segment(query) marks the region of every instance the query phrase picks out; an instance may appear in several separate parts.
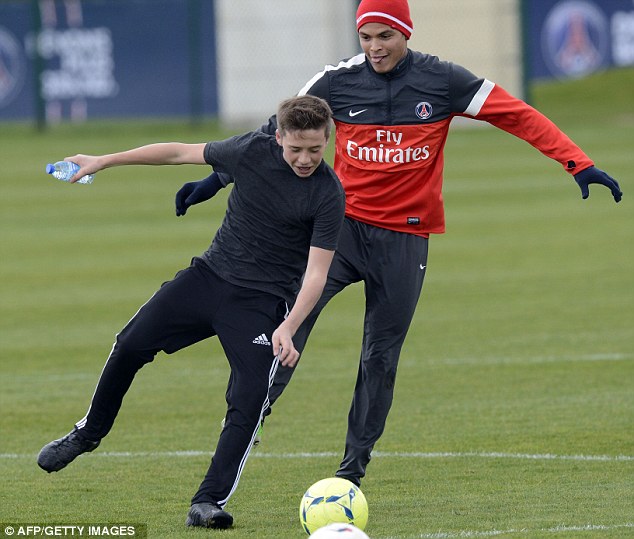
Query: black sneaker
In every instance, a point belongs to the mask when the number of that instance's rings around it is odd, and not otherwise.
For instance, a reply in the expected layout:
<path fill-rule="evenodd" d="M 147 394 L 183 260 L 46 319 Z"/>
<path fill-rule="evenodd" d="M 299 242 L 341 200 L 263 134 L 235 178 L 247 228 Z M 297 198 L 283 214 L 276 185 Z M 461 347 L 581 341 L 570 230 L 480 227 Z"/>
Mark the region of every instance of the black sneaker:
<path fill-rule="evenodd" d="M 216 505 L 211 503 L 196 503 L 191 506 L 186 519 L 186 526 L 193 526 L 220 529 L 225 529 L 231 527 L 233 523 L 233 516 Z"/>
<path fill-rule="evenodd" d="M 44 470 L 50 473 L 61 470 L 65 467 L 77 457 L 83 453 L 92 451 L 99 446 L 101 440 L 95 441 L 87 440 L 80 435 L 76 426 L 69 434 L 44 446 L 40 452 L 37 461 L 39 466 Z"/>

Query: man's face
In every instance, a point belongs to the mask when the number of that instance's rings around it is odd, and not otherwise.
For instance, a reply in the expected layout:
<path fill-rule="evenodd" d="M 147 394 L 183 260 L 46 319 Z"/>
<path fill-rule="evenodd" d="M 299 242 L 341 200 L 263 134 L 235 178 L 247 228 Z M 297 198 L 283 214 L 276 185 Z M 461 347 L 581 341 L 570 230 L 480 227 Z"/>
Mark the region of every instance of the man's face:
<path fill-rule="evenodd" d="M 278 143 L 283 149 L 283 158 L 297 176 L 304 178 L 311 176 L 321 162 L 328 142 L 326 135 L 325 129 L 306 129 L 308 130 L 286 131 L 284 132 L 276 131 L 276 139 Z"/>
<path fill-rule="evenodd" d="M 377 73 L 387 73 L 394 69 L 399 62 L 404 58 L 407 53 L 407 40 L 404 34 L 397 30 L 387 25 L 380 23 L 367 23 L 360 28 L 359 33 L 360 44 L 366 56 Z"/>

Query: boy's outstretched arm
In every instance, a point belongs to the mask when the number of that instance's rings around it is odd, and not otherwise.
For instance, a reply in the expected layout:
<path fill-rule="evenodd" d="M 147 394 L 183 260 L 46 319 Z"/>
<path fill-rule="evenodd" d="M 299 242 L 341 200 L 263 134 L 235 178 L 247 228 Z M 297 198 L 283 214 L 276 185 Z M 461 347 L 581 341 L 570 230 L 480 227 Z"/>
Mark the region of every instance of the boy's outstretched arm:
<path fill-rule="evenodd" d="M 85 175 L 93 174 L 107 168 L 126 165 L 167 165 L 190 164 L 206 164 L 204 156 L 205 143 L 191 144 L 172 142 L 168 143 L 159 143 L 147 145 L 124 151 L 96 156 L 79 154 L 65 158 L 65 160 L 74 162 L 81 167 L 70 181 L 74 182 Z"/>

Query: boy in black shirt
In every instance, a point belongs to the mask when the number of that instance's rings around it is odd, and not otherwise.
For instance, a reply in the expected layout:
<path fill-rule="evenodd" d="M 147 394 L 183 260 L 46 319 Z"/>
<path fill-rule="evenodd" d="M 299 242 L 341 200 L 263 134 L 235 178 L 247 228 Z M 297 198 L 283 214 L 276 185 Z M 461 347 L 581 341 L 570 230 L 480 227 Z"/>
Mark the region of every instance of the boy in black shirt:
<path fill-rule="evenodd" d="M 49 472 L 60 470 L 85 451 L 93 451 L 110 430 L 136 372 L 161 350 L 169 354 L 217 334 L 230 363 L 232 383 L 227 394 L 228 410 L 211 465 L 192 502 L 186 525 L 227 529 L 233 524 L 233 517 L 222 509 L 235 489 L 269 400 L 268 393 L 278 365 L 294 366 L 300 356 L 291 339 L 321 295 L 337 244 L 344 213 L 345 195 L 336 174 L 322 159 L 330 133 L 332 113 L 326 102 L 310 95 L 286 99 L 278 108 L 278 129 L 275 136 L 254 132 L 207 144 L 160 143 L 102 156 L 76 155 L 67 159 L 81 166 L 73 180 L 115 165 L 211 164 L 215 170 L 229 174 L 235 181 L 224 220 L 208 250 L 159 289 L 120 332 L 100 378 L 87 415 L 67 435 L 44 446 L 37 460 L 40 467 Z"/>

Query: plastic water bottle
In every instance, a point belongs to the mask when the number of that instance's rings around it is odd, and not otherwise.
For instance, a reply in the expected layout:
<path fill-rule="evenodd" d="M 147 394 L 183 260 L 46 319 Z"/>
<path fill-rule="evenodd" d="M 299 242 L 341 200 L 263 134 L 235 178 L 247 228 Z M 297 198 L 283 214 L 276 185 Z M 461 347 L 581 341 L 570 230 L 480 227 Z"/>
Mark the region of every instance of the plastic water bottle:
<path fill-rule="evenodd" d="M 46 169 L 46 173 L 51 175 L 55 178 L 62 181 L 69 182 L 71 177 L 81 168 L 76 163 L 67 161 L 60 161 L 53 164 L 47 164 Z M 88 184 L 92 183 L 95 175 L 91 174 L 90 175 L 86 175 L 80 178 L 76 183 L 84 184 Z"/>

